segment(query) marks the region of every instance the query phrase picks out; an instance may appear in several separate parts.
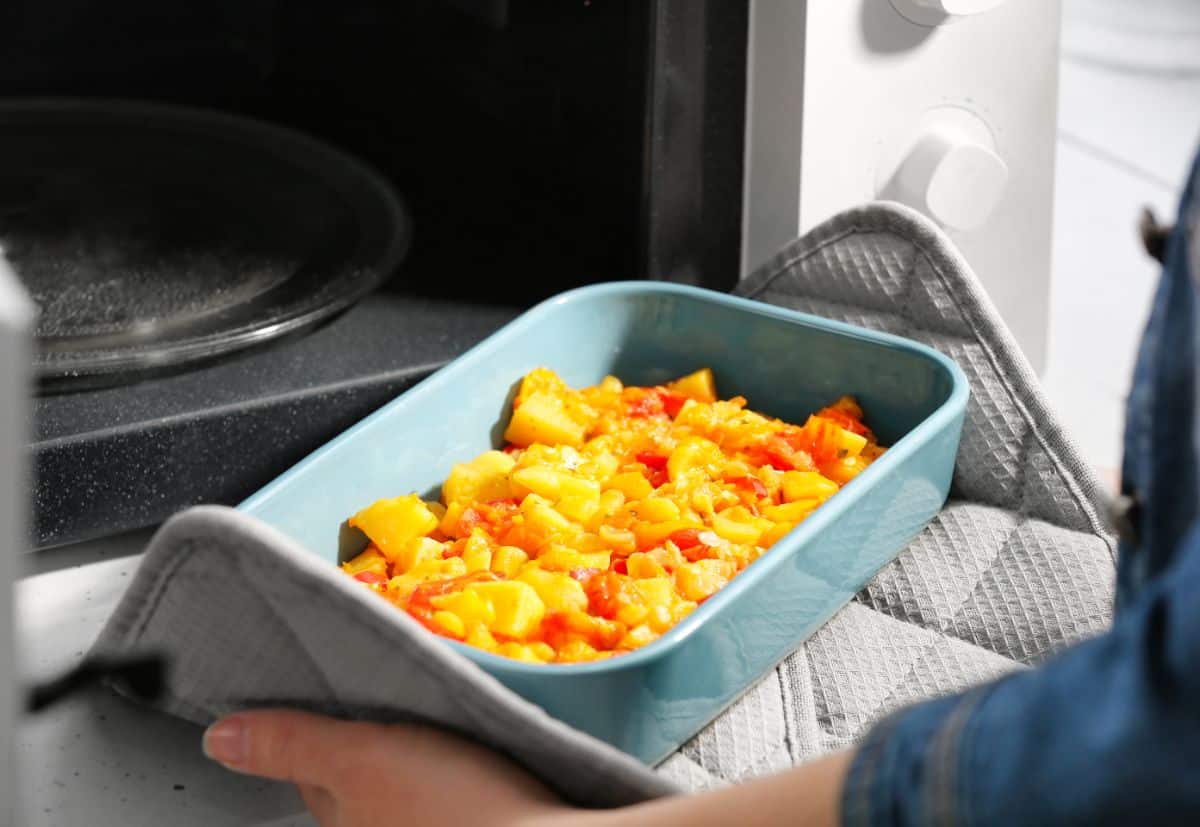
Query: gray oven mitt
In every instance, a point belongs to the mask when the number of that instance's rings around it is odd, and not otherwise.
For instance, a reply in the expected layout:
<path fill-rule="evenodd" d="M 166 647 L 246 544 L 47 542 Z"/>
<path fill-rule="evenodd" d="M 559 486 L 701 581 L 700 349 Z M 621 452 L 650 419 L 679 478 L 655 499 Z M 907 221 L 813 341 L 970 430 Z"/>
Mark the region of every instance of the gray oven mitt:
<path fill-rule="evenodd" d="M 908 336 L 936 347 L 959 362 L 972 387 L 950 504 L 857 598 L 705 730 L 654 770 L 555 720 L 510 692 L 393 607 L 271 528 L 226 507 L 196 507 L 169 521 L 154 538 L 133 582 L 95 645 L 98 652 L 153 648 L 171 652 L 173 660 L 164 710 L 201 724 L 235 709 L 267 705 L 297 706 L 341 716 L 431 722 L 463 733 L 511 756 L 575 804 L 611 807 L 683 789 L 696 789 L 776 770 L 852 742 L 870 722 L 899 705 L 994 677 L 1104 628 L 1110 619 L 1114 549 L 1101 521 L 1100 487 L 1050 415 L 1032 373 L 967 266 L 937 229 L 905 207 L 883 204 L 845 212 L 790 246 L 741 285 L 738 292 L 761 300 Z"/>

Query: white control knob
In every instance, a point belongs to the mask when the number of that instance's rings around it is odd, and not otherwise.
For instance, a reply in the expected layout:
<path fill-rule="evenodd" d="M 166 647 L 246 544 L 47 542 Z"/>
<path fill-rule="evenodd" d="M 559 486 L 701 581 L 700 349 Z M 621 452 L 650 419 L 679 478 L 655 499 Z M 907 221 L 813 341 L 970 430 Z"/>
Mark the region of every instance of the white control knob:
<path fill-rule="evenodd" d="M 892 0 L 892 4 L 901 15 L 918 25 L 934 26 L 957 21 L 965 17 L 980 14 L 991 10 L 1002 4 L 1005 0 Z"/>
<path fill-rule="evenodd" d="M 938 125 L 922 133 L 897 170 L 894 180 L 896 198 L 924 212 L 944 227 L 961 231 L 972 231 L 985 223 L 1004 194 L 1009 176 L 1008 166 L 994 150 L 952 125 Z"/>

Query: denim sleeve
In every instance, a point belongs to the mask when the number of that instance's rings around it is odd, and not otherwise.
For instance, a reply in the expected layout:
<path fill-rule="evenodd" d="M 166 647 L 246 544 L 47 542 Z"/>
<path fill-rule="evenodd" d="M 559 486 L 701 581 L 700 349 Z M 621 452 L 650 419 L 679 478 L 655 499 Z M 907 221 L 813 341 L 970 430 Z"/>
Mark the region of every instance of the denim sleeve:
<path fill-rule="evenodd" d="M 1038 669 L 1020 673 L 965 694 L 922 704 L 898 713 L 876 725 L 855 755 L 843 792 L 843 823 L 850 825 L 985 825 L 1087 824 L 1096 826 L 1156 823 L 1200 823 L 1200 598 L 1200 534 L 1192 533 L 1178 565 L 1146 589 L 1137 602 L 1123 611 L 1110 633 L 1076 647 Z"/>
<path fill-rule="evenodd" d="M 856 752 L 843 789 L 842 814 L 845 825 L 1055 825 L 1200 824 L 1200 527 L 1200 291 L 1200 158 L 1183 202 L 1140 352 L 1127 410 L 1123 490 L 1136 509 L 1122 542 L 1118 573 L 1118 619 L 1109 633 L 1071 649 L 1041 667 L 965 693 L 905 709 L 875 726 Z"/>

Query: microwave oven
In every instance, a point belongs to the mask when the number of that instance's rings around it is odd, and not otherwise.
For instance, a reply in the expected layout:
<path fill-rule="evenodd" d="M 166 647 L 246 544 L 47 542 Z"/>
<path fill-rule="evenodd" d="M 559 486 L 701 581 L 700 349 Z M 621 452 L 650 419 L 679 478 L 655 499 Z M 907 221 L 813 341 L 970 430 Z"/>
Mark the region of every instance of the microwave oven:
<path fill-rule="evenodd" d="M 32 544 L 48 546 L 155 524 L 186 504 L 237 501 L 314 448 L 538 300 L 575 286 L 614 279 L 665 279 L 727 291 L 778 248 L 844 208 L 879 198 L 904 201 L 937 221 L 962 249 L 1035 366 L 1045 359 L 1060 0 L 408 0 L 396 4 L 373 0 L 216 0 L 203 4 L 19 0 L 4 11 L 6 69 L 0 75 L 0 145 L 5 141 L 4 108 L 39 101 L 124 101 L 208 110 L 297 130 L 367 164 L 402 198 L 413 227 L 407 254 L 374 294 L 310 331 L 159 373 L 136 373 L 97 385 L 44 386 L 34 401 Z M 0 245 L 32 186 L 19 151 L 0 159 Z M 225 171 L 222 198 L 239 205 L 238 175 Z M 86 302 L 121 302 L 121 296 L 86 292 Z"/>
<path fill-rule="evenodd" d="M 737 275 L 748 5 L 744 0 L 404 0 L 310 0 L 306 2 L 219 0 L 199 5 L 126 0 L 113 4 L 28 0 L 6 15 L 6 64 L 0 96 L 131 99 L 209 108 L 279 124 L 310 134 L 368 163 L 390 180 L 414 216 L 415 234 L 400 280 L 404 291 L 525 304 L 582 283 L 626 277 L 670 278 L 718 288 L 730 288 Z M 472 273 L 471 281 L 427 275 L 438 269 Z"/>

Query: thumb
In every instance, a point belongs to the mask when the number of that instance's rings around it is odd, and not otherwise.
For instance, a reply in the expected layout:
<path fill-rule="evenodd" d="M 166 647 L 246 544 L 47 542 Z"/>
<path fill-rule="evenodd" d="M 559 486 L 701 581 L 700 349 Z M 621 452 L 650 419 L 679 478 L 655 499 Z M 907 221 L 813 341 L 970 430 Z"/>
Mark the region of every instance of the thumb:
<path fill-rule="evenodd" d="M 369 742 L 373 726 L 288 710 L 258 710 L 238 713 L 222 718 L 208 728 L 204 734 L 202 744 L 205 755 L 234 771 L 293 783 L 337 789 L 341 782 L 340 776 L 353 767 L 355 753 L 361 753 L 364 742 Z"/>

